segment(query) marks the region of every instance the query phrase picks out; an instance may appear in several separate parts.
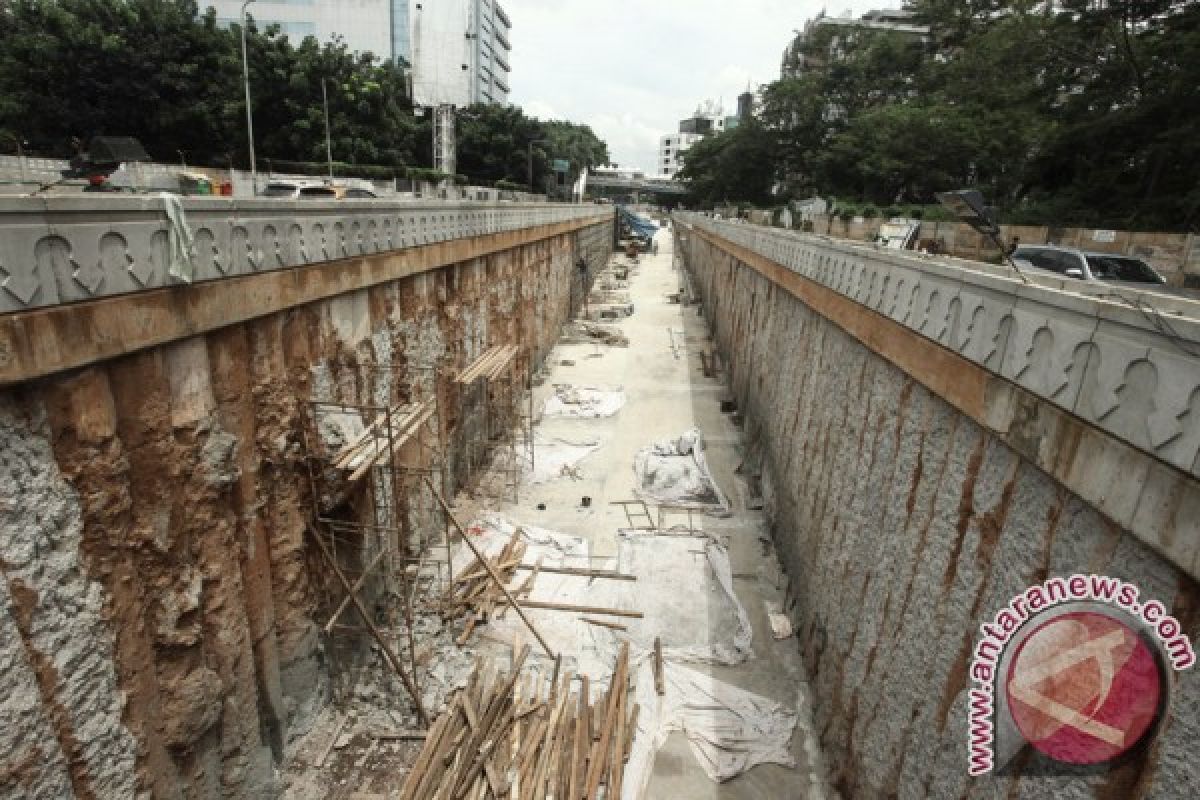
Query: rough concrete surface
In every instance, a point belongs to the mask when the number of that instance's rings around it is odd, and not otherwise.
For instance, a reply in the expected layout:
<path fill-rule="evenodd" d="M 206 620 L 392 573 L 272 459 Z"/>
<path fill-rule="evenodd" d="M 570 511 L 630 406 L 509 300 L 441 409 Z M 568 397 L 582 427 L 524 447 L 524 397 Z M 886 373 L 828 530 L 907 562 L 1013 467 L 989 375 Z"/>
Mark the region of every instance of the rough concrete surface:
<path fill-rule="evenodd" d="M 1200 762 L 1191 750 L 1200 725 L 1200 686 L 1195 669 L 1177 675 L 1167 722 L 1147 753 L 1104 775 L 1051 779 L 1018 775 L 974 780 L 967 777 L 965 688 L 967 667 L 979 626 L 1017 592 L 1047 576 L 1093 571 L 1129 580 L 1173 608 L 1193 640 L 1200 628 L 1196 582 L 909 376 L 772 282 L 697 236 L 689 236 L 686 256 L 722 354 L 731 371 L 733 393 L 747 420 L 747 438 L 760 468 L 768 517 L 794 592 L 805 661 L 812 677 L 817 728 L 834 786 L 846 797 L 1191 797 L 1200 786 Z"/>
<path fill-rule="evenodd" d="M 613 501 L 634 500 L 637 481 L 633 465 L 639 450 L 658 440 L 675 438 L 693 426 L 704 432 L 708 464 L 719 486 L 731 497 L 732 513 L 723 519 L 695 512 L 692 524 L 728 543 L 736 592 L 754 628 L 750 659 L 736 666 L 691 665 L 697 669 L 798 711 L 801 719 L 790 748 L 798 766 L 792 769 L 770 764 L 760 765 L 723 784 L 712 783 L 696 760 L 683 734 L 672 734 L 656 758 L 645 798 L 709 799 L 820 798 L 829 796 L 811 720 L 810 694 L 796 639 L 773 640 L 767 616 L 767 602 L 783 606 L 785 584 L 762 512 L 747 507 L 751 494 L 737 471 L 748 444 L 731 415 L 721 412 L 724 375 L 705 376 L 701 355 L 713 349 L 697 307 L 670 302 L 668 295 L 678 292 L 685 278 L 676 263 L 668 232 L 658 233 L 659 255 L 643 255 L 629 288 L 635 312 L 615 323 L 629 339 L 629 347 L 560 342 L 551 353 L 533 399 L 538 409 L 560 384 L 623 386 L 627 403 L 611 418 L 543 417 L 538 426 L 539 435 L 571 441 L 597 440 L 601 448 L 578 463 L 579 478 L 564 477 L 535 485 L 523 485 L 517 502 L 499 492 L 476 499 L 478 507 L 497 510 L 509 519 L 585 538 L 595 558 L 616 556 L 618 531 L 630 527 L 626 515 Z M 687 525 L 687 515 L 677 512 L 664 518 L 665 526 Z M 714 606 L 712 625 L 722 624 L 722 609 Z M 585 495 L 592 499 L 586 509 L 581 501 Z"/>
<path fill-rule="evenodd" d="M 316 724 L 336 687 L 340 653 L 319 630 L 341 593 L 305 531 L 313 509 L 305 444 L 316 439 L 308 403 L 315 399 L 397 404 L 436 393 L 451 461 L 461 458 L 465 422 L 478 412 L 478 397 L 460 396 L 451 378 L 470 355 L 498 342 L 521 344 L 523 368 L 550 348 L 576 291 L 575 258 L 611 238 L 611 223 L 528 241 L 502 251 L 279 311 L 0 392 L 0 602 L 0 665 L 4 666 L 0 708 L 0 796 L 20 798 L 267 798 L 283 791 L 277 771 L 298 736 Z M 337 559 L 353 570 L 371 555 L 369 540 L 339 548 Z M 363 503 L 351 498 L 341 513 L 363 520 Z M 370 654 L 365 641 L 344 638 L 351 653 Z M 363 594 L 374 598 L 381 588 L 370 584 Z"/>

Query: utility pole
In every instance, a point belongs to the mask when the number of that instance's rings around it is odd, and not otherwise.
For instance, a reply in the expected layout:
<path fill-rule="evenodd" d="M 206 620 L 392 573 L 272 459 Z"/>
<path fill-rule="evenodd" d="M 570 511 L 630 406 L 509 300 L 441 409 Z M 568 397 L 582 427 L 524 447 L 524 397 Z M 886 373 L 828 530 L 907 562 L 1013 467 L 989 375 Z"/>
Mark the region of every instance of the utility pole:
<path fill-rule="evenodd" d="M 247 7 L 256 0 L 244 0 L 241 9 L 241 42 L 243 61 L 243 69 L 249 152 L 251 177 L 252 181 L 252 194 L 257 196 L 257 176 L 252 118 L 252 110 L 249 77 L 246 36 L 247 16 Z"/>
<path fill-rule="evenodd" d="M 327 156 L 329 179 L 332 184 L 334 178 L 330 129 L 329 109 L 326 85 L 326 81 L 323 77 L 321 82 L 323 99 Z"/>
<path fill-rule="evenodd" d="M 528 145 L 527 150 L 527 180 L 530 194 L 534 194 L 533 167 L 533 147 L 537 144 L 544 144 L 549 143 L 548 140 L 531 140 Z"/>

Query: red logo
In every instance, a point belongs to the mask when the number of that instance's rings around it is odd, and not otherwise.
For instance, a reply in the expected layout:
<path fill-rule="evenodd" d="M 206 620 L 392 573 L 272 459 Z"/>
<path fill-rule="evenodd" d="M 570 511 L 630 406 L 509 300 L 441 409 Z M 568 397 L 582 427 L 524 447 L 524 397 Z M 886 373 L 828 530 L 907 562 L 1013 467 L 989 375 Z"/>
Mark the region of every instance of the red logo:
<path fill-rule="evenodd" d="M 1165 691 L 1165 678 L 1160 663 L 1140 635 L 1126 624 L 1107 614 L 1087 611 L 1063 614 L 1039 626 L 1021 643 L 1010 665 L 1005 686 L 1010 711 L 1017 728 L 1032 746 L 1056 761 L 1080 765 L 1098 764 L 1115 759 L 1141 742 L 1154 727 Z"/>

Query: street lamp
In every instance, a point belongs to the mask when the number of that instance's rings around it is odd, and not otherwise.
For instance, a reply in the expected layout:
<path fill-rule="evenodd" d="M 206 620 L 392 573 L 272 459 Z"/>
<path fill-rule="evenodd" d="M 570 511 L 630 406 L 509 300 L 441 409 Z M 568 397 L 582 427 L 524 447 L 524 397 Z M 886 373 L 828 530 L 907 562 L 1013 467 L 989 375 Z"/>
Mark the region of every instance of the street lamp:
<path fill-rule="evenodd" d="M 527 154 L 527 174 L 529 190 L 531 194 L 535 193 L 533 181 L 533 147 L 537 144 L 550 144 L 549 140 L 541 139 L 543 140 L 532 140 L 528 143 Z"/>
<path fill-rule="evenodd" d="M 256 0 L 244 0 L 241 9 L 241 43 L 242 51 L 245 95 L 250 164 L 252 183 L 252 194 L 257 195 L 257 175 L 255 158 L 251 99 L 248 66 L 247 46 L 246 41 L 247 7 Z"/>

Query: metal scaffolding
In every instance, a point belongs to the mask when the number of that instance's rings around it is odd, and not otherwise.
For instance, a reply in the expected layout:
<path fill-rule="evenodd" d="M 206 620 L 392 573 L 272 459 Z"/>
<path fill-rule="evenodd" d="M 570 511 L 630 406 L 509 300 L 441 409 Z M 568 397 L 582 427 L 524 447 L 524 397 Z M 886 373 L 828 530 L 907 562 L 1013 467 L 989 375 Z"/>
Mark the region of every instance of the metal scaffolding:
<path fill-rule="evenodd" d="M 414 611 L 419 595 L 442 592 L 450 581 L 450 533 L 437 498 L 437 487 L 449 486 L 436 381 L 426 398 L 394 405 L 330 400 L 308 401 L 310 423 L 304 443 L 313 501 L 312 528 L 319 547 L 342 586 L 343 594 L 324 627 L 326 635 L 369 632 L 383 648 L 386 657 L 412 696 L 420 716 L 424 716 L 419 697 Z M 347 369 L 376 378 L 370 385 L 403 386 L 402 376 L 428 368 L 394 365 L 370 366 L 346 365 Z M 361 594 L 367 587 L 373 590 L 374 604 L 364 604 Z M 417 394 L 420 387 L 409 387 L 406 393 Z M 358 614 L 345 613 L 353 604 Z"/>
<path fill-rule="evenodd" d="M 467 467 L 467 480 L 470 485 L 476 473 L 492 472 L 504 476 L 504 488 L 511 493 L 514 502 L 518 501 L 521 477 L 527 471 L 533 471 L 535 456 L 533 425 L 532 376 L 528 368 L 522 372 L 517 357 L 520 349 L 514 345 L 498 345 L 487 349 L 459 373 L 455 380 L 466 390 L 478 392 L 478 402 L 484 407 L 483 424 L 466 443 Z"/>

